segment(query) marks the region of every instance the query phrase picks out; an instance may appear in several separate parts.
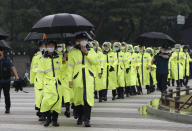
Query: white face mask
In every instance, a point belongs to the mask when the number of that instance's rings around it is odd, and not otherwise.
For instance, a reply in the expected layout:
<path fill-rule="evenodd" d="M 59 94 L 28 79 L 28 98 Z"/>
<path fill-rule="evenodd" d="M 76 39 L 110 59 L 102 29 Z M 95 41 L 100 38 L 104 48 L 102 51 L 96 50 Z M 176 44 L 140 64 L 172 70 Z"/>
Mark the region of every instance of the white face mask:
<path fill-rule="evenodd" d="M 84 40 L 80 42 L 81 47 L 82 46 L 85 46 L 89 43 L 85 40 Z"/>
<path fill-rule="evenodd" d="M 72 50 L 73 48 L 74 47 L 70 46 L 66 48 L 68 49 L 67 50 L 68 52 Z"/>
<path fill-rule="evenodd" d="M 119 51 L 119 47 L 114 47 L 115 51 Z"/>
<path fill-rule="evenodd" d="M 96 50 L 98 48 L 95 46 L 93 46 L 93 49 Z"/>
<path fill-rule="evenodd" d="M 179 49 L 175 49 L 176 52 L 179 52 L 181 50 Z"/>
<path fill-rule="evenodd" d="M 41 53 L 42 51 L 46 51 L 46 48 L 40 48 Z"/>
<path fill-rule="evenodd" d="M 62 52 L 64 50 L 62 49 L 64 48 L 61 47 L 57 48 L 58 53 L 59 52 Z"/>
<path fill-rule="evenodd" d="M 47 51 L 50 52 L 54 52 L 55 49 L 53 48 L 47 48 Z"/>
<path fill-rule="evenodd" d="M 132 53 L 132 49 L 128 49 L 128 52 Z"/>

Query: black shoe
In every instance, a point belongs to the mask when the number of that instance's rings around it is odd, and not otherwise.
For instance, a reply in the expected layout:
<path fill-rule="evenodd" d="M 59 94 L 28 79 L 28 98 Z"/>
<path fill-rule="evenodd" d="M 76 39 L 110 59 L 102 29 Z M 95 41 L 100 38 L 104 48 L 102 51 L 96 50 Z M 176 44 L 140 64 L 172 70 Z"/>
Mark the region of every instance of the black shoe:
<path fill-rule="evenodd" d="M 70 118 L 70 112 L 69 111 L 65 111 L 64 115 L 68 118 Z"/>
<path fill-rule="evenodd" d="M 90 122 L 91 121 L 85 121 L 84 124 L 85 127 L 91 127 Z"/>
<path fill-rule="evenodd" d="M 98 99 L 98 96 L 96 95 L 93 97 L 96 99 Z"/>
<path fill-rule="evenodd" d="M 121 96 L 118 96 L 117 99 L 121 99 Z"/>
<path fill-rule="evenodd" d="M 40 116 L 39 119 L 39 121 L 46 121 L 46 117 L 44 116 Z"/>
<path fill-rule="evenodd" d="M 99 99 L 99 103 L 103 102 L 102 101 L 102 99 Z"/>
<path fill-rule="evenodd" d="M 5 114 L 9 114 L 10 113 L 10 109 L 6 109 Z"/>
<path fill-rule="evenodd" d="M 48 127 L 50 125 L 51 121 L 50 119 L 47 119 L 44 124 L 45 127 Z"/>
<path fill-rule="evenodd" d="M 41 115 L 42 114 L 38 111 L 37 113 L 36 111 L 36 116 L 40 117 Z"/>
<path fill-rule="evenodd" d="M 78 115 L 75 109 L 74 108 L 73 113 L 74 119 L 77 119 L 78 117 Z"/>
<path fill-rule="evenodd" d="M 150 90 L 147 90 L 147 94 L 150 94 L 151 93 Z"/>
<path fill-rule="evenodd" d="M 112 100 L 115 100 L 116 99 L 114 95 L 112 98 Z"/>
<path fill-rule="evenodd" d="M 83 123 L 81 119 L 78 119 L 77 121 L 77 125 L 82 125 L 82 123 Z"/>
<path fill-rule="evenodd" d="M 104 97 L 103 100 L 106 101 L 107 101 L 107 97 Z"/>
<path fill-rule="evenodd" d="M 52 126 L 57 127 L 59 127 L 59 123 L 58 125 L 57 121 L 53 121 L 53 122 Z"/>

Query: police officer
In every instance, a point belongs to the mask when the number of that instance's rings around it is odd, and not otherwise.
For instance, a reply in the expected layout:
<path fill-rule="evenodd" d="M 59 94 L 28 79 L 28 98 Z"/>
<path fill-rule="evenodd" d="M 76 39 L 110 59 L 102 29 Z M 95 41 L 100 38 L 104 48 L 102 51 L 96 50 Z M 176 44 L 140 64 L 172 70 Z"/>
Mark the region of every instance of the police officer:
<path fill-rule="evenodd" d="M 38 77 L 41 77 L 41 73 L 40 75 L 37 71 L 38 67 L 38 63 L 41 57 L 43 57 L 44 53 L 45 53 L 46 49 L 45 41 L 41 41 L 37 44 L 39 44 L 39 51 L 33 56 L 31 64 L 30 75 L 30 83 L 33 84 L 34 84 L 35 94 L 35 108 L 37 111 L 36 115 L 39 117 L 39 121 L 44 121 L 45 119 L 45 117 L 43 113 L 40 113 L 40 106 L 42 101 L 43 95 L 43 86 L 41 85 L 41 81 L 39 81 L 40 78 Z"/>
<path fill-rule="evenodd" d="M 111 47 L 111 43 L 109 42 L 104 42 L 102 46 L 103 52 L 103 54 L 101 58 L 102 65 L 103 69 L 102 78 L 104 81 L 102 88 L 101 86 L 99 93 L 101 97 L 102 95 L 104 99 L 105 97 L 106 99 L 107 95 L 108 90 L 112 90 L 112 100 L 115 100 L 116 98 L 117 79 L 116 66 L 117 68 L 117 57 L 116 53 L 112 51 Z"/>
<path fill-rule="evenodd" d="M 125 74 L 124 69 L 125 69 L 124 62 L 124 52 L 121 51 L 121 43 L 119 42 L 115 42 L 113 45 L 113 49 L 115 53 L 117 60 L 116 58 L 117 64 L 116 68 L 117 80 L 117 91 L 118 97 L 116 98 L 120 99 L 124 99 L 124 93 L 125 83 L 124 72 Z"/>
<path fill-rule="evenodd" d="M 18 75 L 15 67 L 12 61 L 9 57 L 5 56 L 4 55 L 4 48 L 0 47 L 0 98 L 1 96 L 1 90 L 3 90 L 5 99 L 5 110 L 6 108 L 5 113 L 7 113 L 5 114 L 10 113 L 11 102 L 10 99 L 10 84 L 11 70 L 15 76 L 15 79 L 18 80 L 19 80 L 19 76 Z"/>
<path fill-rule="evenodd" d="M 88 37 L 86 33 L 81 33 L 76 36 L 75 41 L 75 47 L 69 52 L 68 57 L 68 69 L 69 88 L 73 88 L 74 94 L 74 104 L 75 106 L 74 111 L 77 116 L 78 120 L 77 121 L 77 125 L 82 125 L 84 121 L 84 126 L 86 127 L 90 127 L 91 107 L 94 106 L 94 75 L 93 71 L 92 66 L 97 64 L 97 61 L 95 57 L 96 55 L 95 51 L 89 47 L 88 41 Z"/>
<path fill-rule="evenodd" d="M 172 54 L 170 58 L 171 74 L 173 79 L 176 80 L 177 86 L 177 87 L 181 87 L 183 82 L 184 72 L 184 70 L 185 56 L 184 52 L 183 52 L 180 44 L 176 44 L 175 46 L 175 50 Z M 173 80 L 172 82 L 174 82 Z"/>
<path fill-rule="evenodd" d="M 53 41 L 48 41 L 46 47 L 47 51 L 45 52 L 44 57 L 41 58 L 39 63 L 38 66 L 37 72 L 41 73 L 42 75 L 41 79 L 40 80 L 43 87 L 44 87 L 43 92 L 43 97 L 40 110 L 41 112 L 46 113 L 47 120 L 45 121 L 44 125 L 45 127 L 49 126 L 50 123 L 53 122 L 53 126 L 57 127 L 59 125 L 57 121 L 58 119 L 58 114 L 62 113 L 61 112 L 62 93 L 63 89 L 62 91 L 63 84 L 62 86 L 61 71 L 62 59 L 61 59 L 56 51 L 55 52 L 56 47 L 56 43 Z"/>
<path fill-rule="evenodd" d="M 184 81 L 183 82 L 184 86 L 187 86 L 188 85 L 188 81 L 190 72 L 190 62 L 192 62 L 192 60 L 189 54 L 190 50 L 188 46 L 184 46 L 183 49 L 185 55 L 184 70 Z"/>
<path fill-rule="evenodd" d="M 156 68 L 157 85 L 158 89 L 163 93 L 165 93 L 167 88 L 167 84 L 168 70 L 168 64 L 170 56 L 170 55 L 168 51 L 168 47 L 165 45 L 163 45 L 160 52 L 154 57 L 153 61 L 156 65 L 157 69 Z"/>

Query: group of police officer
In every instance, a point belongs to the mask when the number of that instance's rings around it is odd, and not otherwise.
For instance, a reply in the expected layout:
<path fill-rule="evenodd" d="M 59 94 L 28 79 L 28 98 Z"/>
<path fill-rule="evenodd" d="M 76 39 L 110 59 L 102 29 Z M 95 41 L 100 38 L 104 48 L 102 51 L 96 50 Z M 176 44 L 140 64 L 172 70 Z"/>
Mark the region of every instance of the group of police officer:
<path fill-rule="evenodd" d="M 66 109 L 65 116 L 70 117 L 70 110 L 72 107 L 74 117 L 77 121 L 77 125 L 82 125 L 83 123 L 85 127 L 90 127 L 91 108 L 94 106 L 94 98 L 99 99 L 99 102 L 107 101 L 107 96 L 108 90 L 112 90 L 112 100 L 119 99 L 123 99 L 131 95 L 139 95 L 143 94 L 142 87 L 145 86 L 148 94 L 155 91 L 155 85 L 157 84 L 156 75 L 156 65 L 153 60 L 154 56 L 163 51 L 159 48 L 146 48 L 143 46 L 134 46 L 130 44 L 117 42 L 112 43 L 108 42 L 104 42 L 100 48 L 98 41 L 95 40 L 88 43 L 88 38 L 86 34 L 82 33 L 75 37 L 74 45 L 67 45 L 55 43 L 55 41 L 39 41 L 39 47 L 40 51 L 35 54 L 32 60 L 30 75 L 30 83 L 34 84 L 35 92 L 35 104 L 39 121 L 45 121 L 44 126 L 48 127 L 52 121 L 53 126 L 59 126 L 58 121 L 57 123 L 58 116 L 61 112 L 62 100 Z M 169 75 L 167 81 L 168 83 L 170 79 L 176 80 L 179 87 L 183 82 L 186 86 L 189 74 L 189 63 L 191 59 L 188 52 L 190 50 L 187 48 L 182 49 L 180 45 L 176 45 L 174 50 L 169 60 Z M 168 53 L 172 53 L 170 49 Z M 158 87 L 163 92 L 165 91 Z"/>

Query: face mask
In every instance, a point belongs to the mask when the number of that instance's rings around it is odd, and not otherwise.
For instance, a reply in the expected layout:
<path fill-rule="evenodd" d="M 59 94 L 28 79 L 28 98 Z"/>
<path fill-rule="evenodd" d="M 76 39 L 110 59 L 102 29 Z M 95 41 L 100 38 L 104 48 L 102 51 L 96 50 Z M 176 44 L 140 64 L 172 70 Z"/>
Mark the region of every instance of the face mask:
<path fill-rule="evenodd" d="M 162 50 L 161 49 L 161 53 L 166 54 L 169 52 Z"/>
<path fill-rule="evenodd" d="M 128 49 L 128 52 L 132 53 L 132 50 L 130 49 Z"/>
<path fill-rule="evenodd" d="M 119 51 L 119 47 L 115 47 L 115 49 L 114 47 L 115 51 Z"/>
<path fill-rule="evenodd" d="M 46 51 L 46 48 L 40 48 L 41 53 L 42 51 Z"/>
<path fill-rule="evenodd" d="M 124 46 L 122 46 L 121 49 L 123 50 L 127 47 Z"/>
<path fill-rule="evenodd" d="M 188 52 L 188 50 L 184 50 L 184 52 Z"/>
<path fill-rule="evenodd" d="M 50 52 L 54 52 L 55 49 L 53 48 L 47 48 L 47 51 Z"/>
<path fill-rule="evenodd" d="M 74 48 L 70 46 L 66 48 L 68 49 L 67 50 L 68 52 L 72 50 Z"/>
<path fill-rule="evenodd" d="M 80 42 L 77 42 L 74 44 L 79 45 L 80 45 Z"/>
<path fill-rule="evenodd" d="M 85 40 L 84 40 L 80 42 L 81 47 L 82 46 L 85 46 L 89 43 Z"/>
<path fill-rule="evenodd" d="M 175 49 L 176 52 L 179 52 L 181 50 L 179 49 Z"/>
<path fill-rule="evenodd" d="M 59 52 L 62 52 L 63 50 L 63 48 L 61 47 L 59 48 L 57 48 L 58 53 Z"/>
<path fill-rule="evenodd" d="M 108 52 L 109 50 L 109 49 L 108 47 L 107 49 L 104 50 Z"/>
<path fill-rule="evenodd" d="M 96 50 L 98 48 L 95 46 L 93 46 L 93 49 Z"/>

